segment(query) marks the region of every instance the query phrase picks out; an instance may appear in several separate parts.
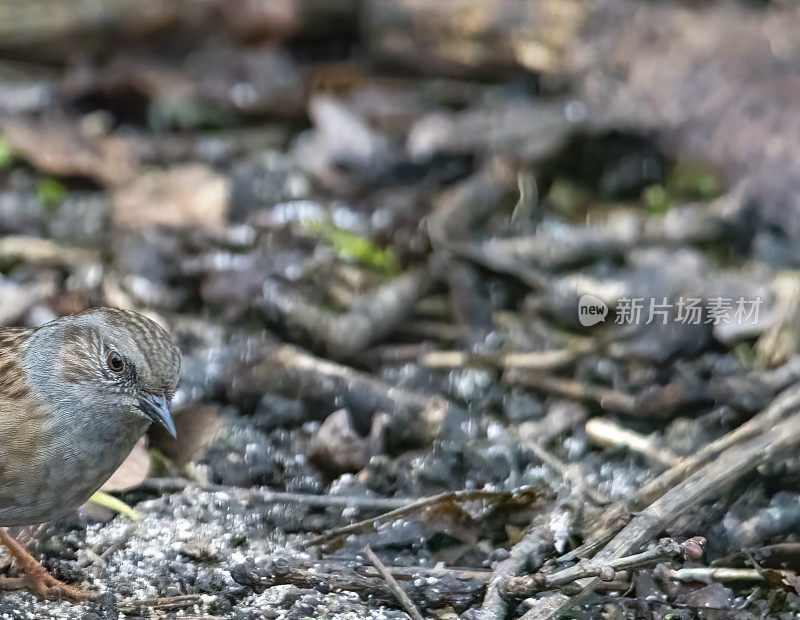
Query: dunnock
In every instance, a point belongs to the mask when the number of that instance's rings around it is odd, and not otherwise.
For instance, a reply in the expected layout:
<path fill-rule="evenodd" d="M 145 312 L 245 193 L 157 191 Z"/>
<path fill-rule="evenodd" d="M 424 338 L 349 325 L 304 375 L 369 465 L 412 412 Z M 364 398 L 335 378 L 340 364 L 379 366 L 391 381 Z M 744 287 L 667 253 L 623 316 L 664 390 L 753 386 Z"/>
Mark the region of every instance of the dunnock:
<path fill-rule="evenodd" d="M 153 421 L 176 435 L 169 402 L 178 384 L 181 355 L 167 332 L 153 321 L 137 313 L 111 308 L 99 308 L 59 319 L 32 329 L 0 328 L 0 526 L 11 526 L 44 522 L 66 514 L 81 505 L 112 475 Z M 0 527 L 0 541 L 16 557 L 24 577 L 17 579 L 3 578 L 0 588 L 27 588 L 40 595 L 80 599 L 82 592 L 53 578 L 22 546 Z"/>

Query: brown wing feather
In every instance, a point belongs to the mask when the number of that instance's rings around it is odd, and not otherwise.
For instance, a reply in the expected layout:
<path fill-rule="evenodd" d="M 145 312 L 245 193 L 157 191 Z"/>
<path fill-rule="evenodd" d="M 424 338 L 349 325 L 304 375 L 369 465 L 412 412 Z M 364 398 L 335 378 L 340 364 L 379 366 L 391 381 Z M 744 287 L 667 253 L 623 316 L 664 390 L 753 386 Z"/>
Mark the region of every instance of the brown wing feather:
<path fill-rule="evenodd" d="M 1 328 L 0 333 L 0 400 L 10 400 L 14 402 L 29 397 L 29 389 L 18 364 L 19 353 L 21 345 L 29 331 L 21 328 Z"/>
<path fill-rule="evenodd" d="M 37 492 L 37 481 L 41 478 L 39 470 L 43 467 L 42 459 L 36 458 L 44 440 L 45 414 L 33 401 L 28 386 L 18 365 L 19 353 L 30 330 L 16 328 L 0 328 L 0 524 L 13 522 L 19 507 L 31 501 L 32 494 Z"/>

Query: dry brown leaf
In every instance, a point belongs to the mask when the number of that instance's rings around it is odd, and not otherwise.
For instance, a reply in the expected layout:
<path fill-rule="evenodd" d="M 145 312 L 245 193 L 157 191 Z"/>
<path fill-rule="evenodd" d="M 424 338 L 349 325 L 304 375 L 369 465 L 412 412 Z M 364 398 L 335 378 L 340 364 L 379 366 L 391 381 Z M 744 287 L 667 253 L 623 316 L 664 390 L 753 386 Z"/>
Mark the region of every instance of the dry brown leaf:
<path fill-rule="evenodd" d="M 116 189 L 113 195 L 113 210 L 115 224 L 130 227 L 139 227 L 154 224 L 180 227 L 187 226 L 198 226 L 210 232 L 218 232 L 224 228 L 229 206 L 230 189 L 228 180 L 203 164 L 190 164 L 163 171 L 149 172 Z"/>
<path fill-rule="evenodd" d="M 65 124 L 28 122 L 15 118 L 0 120 L 0 129 L 11 150 L 36 167 L 58 176 L 76 176 L 92 178 L 107 184 L 118 184 L 131 179 L 135 174 L 138 162 L 129 143 L 119 138 L 105 135 L 88 135 L 75 126 Z"/>
<path fill-rule="evenodd" d="M 147 477 L 150 469 L 150 460 L 146 437 L 142 437 L 136 444 L 132 451 L 120 466 L 101 488 L 102 491 L 110 492 L 113 491 L 122 491 L 139 486 Z"/>
<path fill-rule="evenodd" d="M 151 429 L 152 445 L 177 466 L 180 467 L 202 456 L 206 448 L 212 444 L 227 421 L 220 407 L 212 405 L 196 405 L 175 411 L 174 418 L 179 440 L 172 439 L 163 429 Z"/>

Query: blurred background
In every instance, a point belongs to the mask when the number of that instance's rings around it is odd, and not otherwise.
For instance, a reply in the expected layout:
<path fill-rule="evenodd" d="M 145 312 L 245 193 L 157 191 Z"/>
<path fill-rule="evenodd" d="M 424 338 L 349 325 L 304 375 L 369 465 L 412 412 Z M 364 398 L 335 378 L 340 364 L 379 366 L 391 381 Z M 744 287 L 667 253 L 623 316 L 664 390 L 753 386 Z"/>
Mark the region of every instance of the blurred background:
<path fill-rule="evenodd" d="M 139 310 L 170 328 L 184 355 L 181 387 L 175 401 L 178 441 L 153 431 L 104 488 L 136 511 L 133 519 L 92 503 L 64 520 L 20 533 L 55 576 L 105 593 L 97 602 L 74 606 L 18 594 L 0 597 L 5 617 L 56 617 L 404 618 L 415 612 L 435 618 L 695 618 L 787 618 L 799 613 L 800 421 L 793 417 L 800 402 L 800 8 L 790 1 L 468 0 L 4 0 L 0 10 L 0 323 L 28 327 L 100 304 Z M 577 559 L 599 553 L 594 572 L 569 572 Z M 619 559 L 649 548 L 652 557 L 629 570 Z M 402 603 L 379 566 L 382 562 L 411 600 Z M 590 321 L 578 309 L 591 306 L 602 320 Z M 602 567 L 604 581 L 580 591 Z"/>

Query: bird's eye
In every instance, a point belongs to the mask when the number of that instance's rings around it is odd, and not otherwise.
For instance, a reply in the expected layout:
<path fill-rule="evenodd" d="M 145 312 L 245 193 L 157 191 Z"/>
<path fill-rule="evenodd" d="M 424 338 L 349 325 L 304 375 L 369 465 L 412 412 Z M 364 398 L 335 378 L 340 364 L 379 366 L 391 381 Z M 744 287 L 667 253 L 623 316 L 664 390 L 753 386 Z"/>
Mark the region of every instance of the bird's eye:
<path fill-rule="evenodd" d="M 123 371 L 125 364 L 123 359 L 120 354 L 115 351 L 109 353 L 107 360 L 107 364 L 109 369 L 114 372 L 118 373 Z"/>

